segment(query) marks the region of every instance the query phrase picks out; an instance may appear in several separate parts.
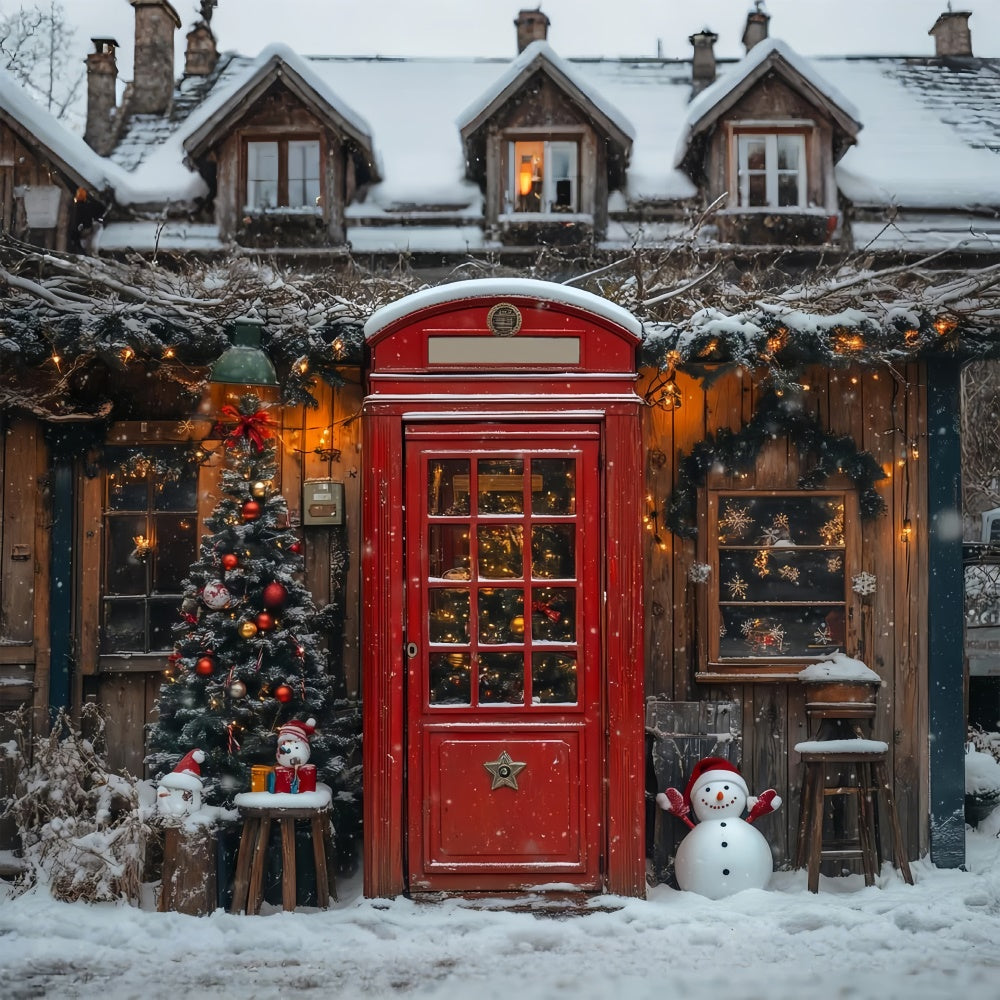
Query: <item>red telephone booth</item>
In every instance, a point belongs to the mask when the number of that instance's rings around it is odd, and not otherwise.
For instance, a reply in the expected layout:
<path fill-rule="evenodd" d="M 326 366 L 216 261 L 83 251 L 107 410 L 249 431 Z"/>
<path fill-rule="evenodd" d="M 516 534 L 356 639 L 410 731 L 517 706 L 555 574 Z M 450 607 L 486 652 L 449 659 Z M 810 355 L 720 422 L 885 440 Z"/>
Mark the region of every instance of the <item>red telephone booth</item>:
<path fill-rule="evenodd" d="M 644 895 L 644 771 L 641 505 L 643 476 L 639 397 L 635 390 L 639 324 L 630 314 L 595 295 L 527 278 L 461 281 L 413 295 L 375 313 L 365 328 L 371 356 L 368 394 L 364 400 L 363 631 L 365 893 L 368 897 L 432 891 L 509 891 L 550 887 Z"/>

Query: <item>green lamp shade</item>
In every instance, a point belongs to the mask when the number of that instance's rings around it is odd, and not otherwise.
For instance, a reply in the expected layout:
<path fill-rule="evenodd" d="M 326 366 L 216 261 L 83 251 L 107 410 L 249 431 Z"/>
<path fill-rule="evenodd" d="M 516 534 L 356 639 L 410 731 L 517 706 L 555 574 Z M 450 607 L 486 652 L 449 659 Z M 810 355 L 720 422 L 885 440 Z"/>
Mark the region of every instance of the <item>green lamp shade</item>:
<path fill-rule="evenodd" d="M 274 366 L 261 346 L 261 325 L 255 320 L 237 320 L 234 324 L 232 338 L 233 345 L 220 356 L 211 369 L 208 381 L 248 385 L 277 386 L 277 378 Z"/>

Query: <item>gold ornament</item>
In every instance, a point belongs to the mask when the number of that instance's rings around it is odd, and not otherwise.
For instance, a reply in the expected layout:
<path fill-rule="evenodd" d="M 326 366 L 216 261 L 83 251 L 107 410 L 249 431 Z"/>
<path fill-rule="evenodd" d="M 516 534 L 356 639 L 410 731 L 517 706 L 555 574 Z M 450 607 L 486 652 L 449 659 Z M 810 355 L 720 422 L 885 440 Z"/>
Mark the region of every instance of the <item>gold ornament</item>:
<path fill-rule="evenodd" d="M 251 488 L 252 495 L 256 498 L 260 499 L 267 496 L 268 483 L 261 481 L 256 481 Z"/>
<path fill-rule="evenodd" d="M 523 614 L 512 617 L 510 624 L 510 630 L 513 635 L 523 635 L 525 628 L 525 622 Z"/>
<path fill-rule="evenodd" d="M 258 629 L 256 624 L 251 621 L 243 621 L 238 628 L 238 632 L 241 637 L 245 639 L 252 639 L 257 633 Z"/>

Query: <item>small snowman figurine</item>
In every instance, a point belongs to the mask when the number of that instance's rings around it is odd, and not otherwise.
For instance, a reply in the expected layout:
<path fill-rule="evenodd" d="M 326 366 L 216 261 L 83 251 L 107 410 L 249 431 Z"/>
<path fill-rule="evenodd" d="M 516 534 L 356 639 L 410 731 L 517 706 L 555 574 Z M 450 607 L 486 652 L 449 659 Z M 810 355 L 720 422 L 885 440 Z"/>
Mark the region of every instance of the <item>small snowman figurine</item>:
<path fill-rule="evenodd" d="M 677 816 L 691 828 L 678 847 L 675 859 L 675 873 L 679 887 L 716 900 L 750 888 L 765 888 L 773 871 L 773 861 L 769 845 L 761 833 L 751 825 L 757 818 L 772 812 L 780 806 L 781 799 L 772 788 L 757 797 L 749 796 L 746 782 L 736 768 L 724 758 L 708 757 L 695 765 L 683 795 L 675 788 L 669 788 L 655 797 L 661 808 Z M 688 818 L 692 808 L 698 821 L 697 826 Z M 750 810 L 746 820 L 741 817 L 746 807 Z"/>
<path fill-rule="evenodd" d="M 199 810 L 201 806 L 203 783 L 200 766 L 205 760 L 205 753 L 199 749 L 193 749 L 182 758 L 173 770 L 162 777 L 158 784 L 156 806 L 157 813 L 166 819 L 180 819 Z"/>
<path fill-rule="evenodd" d="M 269 791 L 297 793 L 307 791 L 316 791 L 316 768 L 309 763 L 311 752 L 310 740 L 315 733 L 316 719 L 310 718 L 305 721 L 290 721 L 279 727 L 276 754 L 277 765 L 268 780 Z"/>

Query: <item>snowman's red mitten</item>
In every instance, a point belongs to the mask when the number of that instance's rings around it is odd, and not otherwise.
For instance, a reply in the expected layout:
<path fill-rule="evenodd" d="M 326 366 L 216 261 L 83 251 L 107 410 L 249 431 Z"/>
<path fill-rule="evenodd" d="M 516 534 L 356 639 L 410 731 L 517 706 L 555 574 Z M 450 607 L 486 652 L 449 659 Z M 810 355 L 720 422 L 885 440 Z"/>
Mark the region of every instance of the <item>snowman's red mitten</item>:
<path fill-rule="evenodd" d="M 663 810 L 676 816 L 693 829 L 693 824 L 689 818 L 690 807 L 678 789 L 671 787 L 656 795 L 656 802 Z"/>
<path fill-rule="evenodd" d="M 782 800 L 773 789 L 766 789 L 759 797 L 751 796 L 746 800 L 750 810 L 746 822 L 752 823 L 758 818 L 773 812 L 781 806 Z"/>

